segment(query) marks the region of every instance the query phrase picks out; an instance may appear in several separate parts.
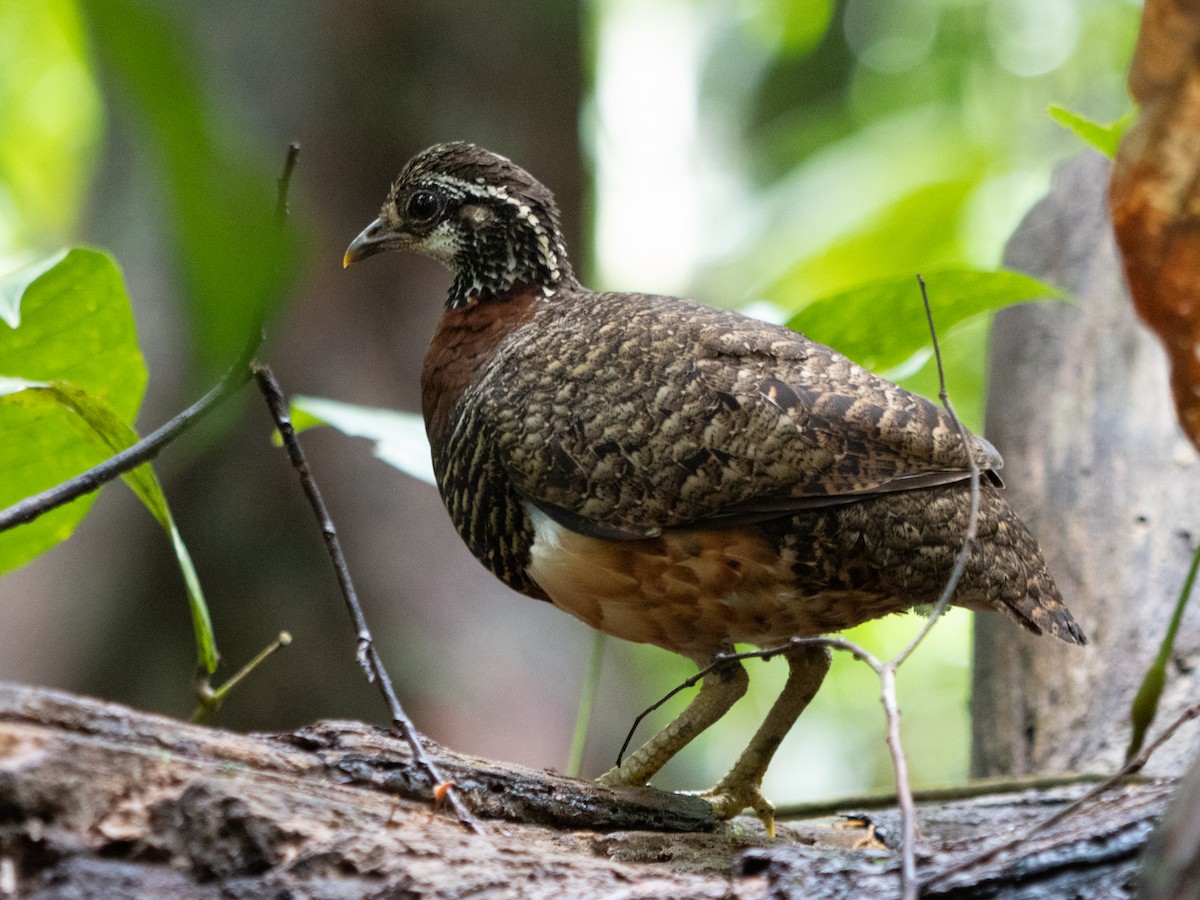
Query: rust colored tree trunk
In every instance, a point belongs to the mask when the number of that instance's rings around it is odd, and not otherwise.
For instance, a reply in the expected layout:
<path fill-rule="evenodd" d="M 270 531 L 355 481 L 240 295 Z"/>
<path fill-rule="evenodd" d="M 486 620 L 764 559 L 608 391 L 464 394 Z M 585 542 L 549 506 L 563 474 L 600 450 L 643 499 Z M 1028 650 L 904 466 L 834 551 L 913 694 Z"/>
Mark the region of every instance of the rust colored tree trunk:
<path fill-rule="evenodd" d="M 1130 735 L 1129 705 L 1162 639 L 1200 533 L 1200 463 L 1176 422 L 1164 353 L 1134 315 L 1117 256 L 1106 201 L 1110 164 L 1097 154 L 1088 154 L 1059 166 L 1049 195 L 1029 214 L 1009 244 L 1005 263 L 1067 290 L 1073 302 L 1027 305 L 998 314 L 993 330 L 987 432 L 1005 457 L 1009 499 L 1037 536 L 1064 597 L 1092 643 L 1083 650 L 1019 634 L 997 617 L 977 616 L 973 698 L 973 772 L 977 775 L 1113 770 L 1120 764 Z M 1199 695 L 1196 666 L 1200 659 L 1200 609 L 1193 608 L 1183 621 L 1158 720 L 1167 721 Z M 1189 726 L 1154 758 L 1155 771 L 1179 773 L 1191 757 L 1196 730 Z"/>
<path fill-rule="evenodd" d="M 1140 109 L 1137 121 L 1121 141 L 1110 192 L 1116 233 L 1137 312 L 1161 339 L 1170 360 L 1171 384 L 1180 421 L 1196 448 L 1200 451 L 1200 6 L 1186 0 L 1146 0 L 1129 83 Z"/>

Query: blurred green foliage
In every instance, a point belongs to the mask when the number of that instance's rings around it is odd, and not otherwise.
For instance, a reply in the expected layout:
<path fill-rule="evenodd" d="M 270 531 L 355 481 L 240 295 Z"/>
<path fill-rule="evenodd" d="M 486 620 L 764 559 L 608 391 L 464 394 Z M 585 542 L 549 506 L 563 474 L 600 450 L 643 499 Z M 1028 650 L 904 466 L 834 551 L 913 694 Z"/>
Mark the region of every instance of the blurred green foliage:
<path fill-rule="evenodd" d="M 198 372 L 208 380 L 236 357 L 255 321 L 285 294 L 300 249 L 293 230 L 282 230 L 274 220 L 275 199 L 273 188 L 284 160 L 283 147 L 273 159 L 253 140 L 254 129 L 240 126 L 198 64 L 195 49 L 164 8 L 134 0 L 91 0 L 82 4 L 90 27 L 94 54 L 108 84 L 111 100 L 135 120 L 145 140 L 139 147 L 161 178 L 174 232 L 167 243 L 179 265 Z"/>
<path fill-rule="evenodd" d="M 846 0 L 817 40 L 795 41 L 790 9 L 806 4 L 748 4 L 715 1 L 705 5 L 710 26 L 701 107 L 709 113 L 709 132 L 745 182 L 752 209 L 742 211 L 741 239 L 695 279 L 704 296 L 766 300 L 791 316 L 810 301 L 876 279 L 909 276 L 944 266 L 995 269 L 1006 239 L 1026 210 L 1045 191 L 1052 163 L 1079 150 L 1079 143 L 1045 113 L 1051 103 L 1065 104 L 1098 119 L 1115 119 L 1129 110 L 1124 74 L 1136 34 L 1139 6 L 1124 0 L 1089 4 L 1074 0 L 997 0 L 989 3 L 958 0 Z M 954 369 L 947 373 L 953 395 L 971 428 L 981 428 L 982 399 Z M 920 317 L 919 303 L 882 307 L 859 327 L 868 336 L 904 316 Z M 960 354 L 976 368 L 985 357 L 985 327 L 950 336 L 947 343 L 971 341 L 973 350 Z"/>
<path fill-rule="evenodd" d="M 10 2 L 0 3 L 0 259 L 59 242 L 77 220 L 93 167 L 102 121 L 102 106 L 87 58 L 83 26 L 74 0 L 45 0 L 36 3 Z"/>

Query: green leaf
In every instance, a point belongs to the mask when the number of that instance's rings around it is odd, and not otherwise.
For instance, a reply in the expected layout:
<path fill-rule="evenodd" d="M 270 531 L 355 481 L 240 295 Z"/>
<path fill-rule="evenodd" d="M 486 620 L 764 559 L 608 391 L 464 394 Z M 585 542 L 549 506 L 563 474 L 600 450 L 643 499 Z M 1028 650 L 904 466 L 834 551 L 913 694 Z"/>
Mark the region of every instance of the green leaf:
<path fill-rule="evenodd" d="M 1107 125 L 1098 123 L 1080 114 L 1069 110 L 1058 104 L 1051 104 L 1048 108 L 1049 115 L 1055 122 L 1074 133 L 1087 144 L 1110 158 L 1115 158 L 1120 141 L 1124 134 L 1133 123 L 1136 117 L 1136 108 L 1132 108 L 1122 116 Z"/>
<path fill-rule="evenodd" d="M 8 273 L 0 282 L 0 320 L 14 330 L 20 326 L 20 304 L 25 292 L 32 283 L 58 264 L 65 258 L 67 252 L 65 249 L 55 254 L 23 265 Z"/>
<path fill-rule="evenodd" d="M 369 438 L 377 442 L 373 453 L 380 459 L 417 479 L 436 486 L 423 418 L 419 414 L 360 406 L 316 397 L 296 396 L 291 405 L 294 426 L 301 430 L 297 422 L 305 422 L 304 428 L 316 424 L 330 425 L 350 436 Z"/>
<path fill-rule="evenodd" d="M 809 303 L 786 324 L 820 343 L 829 345 L 864 366 L 893 378 L 906 377 L 924 367 L 932 344 L 917 279 L 911 275 L 868 283 Z M 946 269 L 925 275 L 934 320 L 940 336 L 976 316 L 1022 302 L 1063 297 L 1061 291 L 1019 272 Z"/>
<path fill-rule="evenodd" d="M 95 451 L 99 461 L 123 450 L 137 442 L 138 434 L 105 402 L 66 382 L 57 381 L 52 383 L 26 382 L 23 392 L 10 391 L 6 396 L 16 403 L 29 408 L 54 406 L 73 415 L 84 428 L 78 430 L 87 445 Z M 199 662 L 211 675 L 219 659 L 206 602 L 193 563 L 171 514 L 160 484 L 149 463 L 145 463 L 121 476 L 168 534 L 188 593 Z M 13 388 L 20 380 L 8 378 L 1 387 Z"/>
<path fill-rule="evenodd" d="M 970 177 L 936 182 L 918 187 L 891 202 L 821 251 L 801 256 L 761 292 L 762 297 L 784 310 L 794 311 L 810 298 L 866 281 L 887 277 L 897 272 L 916 272 L 938 261 L 959 260 L 964 254 L 960 235 L 945 223 L 958 221 L 977 185 Z"/>
<path fill-rule="evenodd" d="M 19 328 L 0 322 L 0 377 L 21 380 L 20 389 L 11 381 L 0 402 L 0 509 L 59 483 L 102 461 L 109 453 L 86 438 L 86 427 L 75 414 L 56 403 L 31 401 L 25 388 L 31 383 L 67 382 L 107 405 L 121 421 L 132 423 L 145 390 L 146 372 L 138 346 L 131 310 L 119 269 L 109 255 L 93 250 L 73 249 L 33 279 L 28 267 L 0 279 L 0 296 L 6 297 L 5 323 L 20 322 Z M 90 494 L 22 526 L 0 533 L 0 573 L 17 567 L 69 536 L 95 500 Z"/>
<path fill-rule="evenodd" d="M 0 306 L 5 324 L 0 326 L 0 473 L 0 509 L 75 476 L 138 441 L 132 425 L 145 390 L 146 372 L 137 342 L 129 300 L 117 264 L 106 254 L 95 250 L 75 249 L 20 269 L 0 279 Z M 194 567 L 151 467 L 146 463 L 122 476 L 170 536 L 188 592 L 200 663 L 212 673 L 218 658 L 208 612 Z M 94 492 L 0 535 L 0 573 L 13 569 L 69 536 L 95 500 Z"/>

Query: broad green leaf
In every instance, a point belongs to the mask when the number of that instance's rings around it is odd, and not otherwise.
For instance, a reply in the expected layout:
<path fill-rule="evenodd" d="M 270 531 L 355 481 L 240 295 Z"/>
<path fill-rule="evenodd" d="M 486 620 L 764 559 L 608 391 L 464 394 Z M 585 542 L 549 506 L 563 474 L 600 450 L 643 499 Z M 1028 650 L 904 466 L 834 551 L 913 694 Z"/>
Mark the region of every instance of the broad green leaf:
<path fill-rule="evenodd" d="M 962 240 L 957 231 L 947 227 L 946 223 L 958 221 L 976 185 L 972 179 L 965 177 L 920 186 L 898 198 L 819 252 L 803 256 L 760 292 L 761 297 L 788 311 L 794 311 L 811 298 L 842 290 L 847 286 L 890 276 L 897 272 L 915 272 L 941 261 L 962 259 L 963 253 Z"/>
<path fill-rule="evenodd" d="M 1051 104 L 1048 108 L 1048 113 L 1055 122 L 1073 132 L 1087 144 L 1110 158 L 1115 158 L 1120 141 L 1124 134 L 1136 119 L 1136 108 L 1132 108 L 1122 116 L 1107 125 L 1096 122 L 1078 113 L 1069 110 L 1057 104 Z"/>
<path fill-rule="evenodd" d="M 329 425 L 351 436 L 362 437 L 377 441 L 373 453 L 381 460 L 420 480 L 432 485 L 436 484 L 423 419 L 419 414 L 360 406 L 316 397 L 296 396 L 292 402 L 293 425 L 299 430 L 317 424 Z"/>
<path fill-rule="evenodd" d="M 24 394 L 9 394 L 15 402 L 31 407 L 54 405 L 74 415 L 85 427 L 81 429 L 82 438 L 96 450 L 100 461 L 136 443 L 139 438 L 133 428 L 125 423 L 108 404 L 65 382 L 57 381 L 52 383 L 28 382 Z M 218 658 L 211 621 L 201 586 L 189 554 L 171 514 L 159 481 L 148 462 L 126 473 L 122 477 L 163 528 L 171 542 L 187 589 L 197 647 L 198 661 L 210 674 L 216 669 Z M 17 379 L 6 379 L 10 387 Z"/>
<path fill-rule="evenodd" d="M 24 270 L 0 279 L 0 295 L 16 297 L 0 327 L 0 377 L 38 383 L 67 382 L 108 406 L 121 421 L 132 423 L 144 393 L 147 375 L 137 343 L 132 315 L 120 272 L 111 257 L 97 250 L 73 249 L 34 280 Z M 57 403 L 31 402 L 26 390 L 0 395 L 0 509 L 81 473 L 111 455 L 86 437 L 87 429 L 78 416 Z M 0 534 L 0 573 L 17 567 L 69 536 L 90 507 L 95 495 L 86 496 L 26 524 Z M 5 323 L 14 320 L 21 323 L 16 329 Z"/>
<path fill-rule="evenodd" d="M 19 267 L 8 273 L 0 282 L 0 320 L 14 330 L 20 326 L 20 306 L 22 297 L 29 286 L 66 257 L 66 249 L 45 258 L 35 260 Z"/>
<path fill-rule="evenodd" d="M 788 326 L 838 350 L 863 366 L 896 377 L 911 375 L 924 365 L 931 341 L 919 285 L 913 275 L 873 282 L 813 301 L 789 320 Z M 925 278 L 936 328 L 941 336 L 975 316 L 1026 301 L 1063 297 L 1059 290 L 1018 272 L 949 269 L 930 273 Z"/>

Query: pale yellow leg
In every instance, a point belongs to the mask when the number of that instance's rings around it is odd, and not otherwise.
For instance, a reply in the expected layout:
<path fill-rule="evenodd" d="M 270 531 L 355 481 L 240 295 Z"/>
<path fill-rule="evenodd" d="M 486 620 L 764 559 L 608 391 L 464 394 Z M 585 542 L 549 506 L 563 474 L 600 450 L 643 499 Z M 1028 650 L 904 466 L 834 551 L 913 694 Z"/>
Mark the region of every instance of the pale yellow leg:
<path fill-rule="evenodd" d="M 830 666 L 830 652 L 825 646 L 799 646 L 788 653 L 789 673 L 782 691 L 760 727 L 728 774 L 711 790 L 702 795 L 711 803 L 718 818 L 732 818 L 748 807 L 762 820 L 770 836 L 774 836 L 774 808 L 761 794 L 762 779 L 779 745 L 818 690 Z"/>
<path fill-rule="evenodd" d="M 703 678 L 699 692 L 693 700 L 674 721 L 619 765 L 598 778 L 598 784 L 612 787 L 623 786 L 643 786 L 677 753 L 694 738 L 723 716 L 745 693 L 748 686 L 748 676 L 740 663 L 731 663 L 710 673 Z"/>

